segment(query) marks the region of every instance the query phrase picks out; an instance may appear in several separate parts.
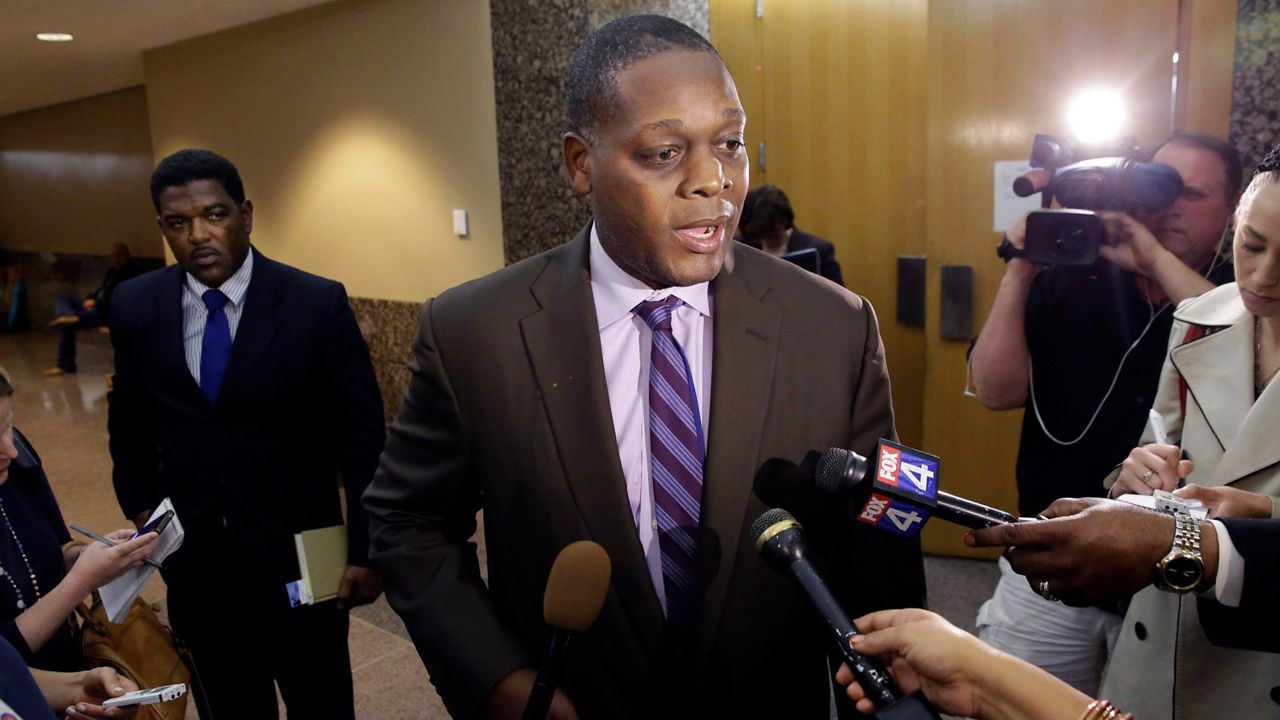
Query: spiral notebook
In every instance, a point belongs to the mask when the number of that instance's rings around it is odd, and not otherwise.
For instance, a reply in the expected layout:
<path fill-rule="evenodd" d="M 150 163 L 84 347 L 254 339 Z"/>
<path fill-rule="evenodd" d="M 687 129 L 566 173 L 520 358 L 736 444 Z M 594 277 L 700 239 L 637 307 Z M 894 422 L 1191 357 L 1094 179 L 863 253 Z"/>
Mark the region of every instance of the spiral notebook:
<path fill-rule="evenodd" d="M 124 620 L 135 599 L 146 584 L 157 571 L 155 567 L 144 564 L 130 570 L 99 588 L 99 593 L 108 617 L 112 623 L 119 623 Z M 170 522 L 158 539 L 152 552 L 149 557 L 160 563 L 181 546 L 184 538 L 184 532 L 179 516 L 175 513 Z M 170 498 L 165 498 L 157 507 L 149 518 L 148 523 L 157 518 L 163 513 L 174 509 Z"/>

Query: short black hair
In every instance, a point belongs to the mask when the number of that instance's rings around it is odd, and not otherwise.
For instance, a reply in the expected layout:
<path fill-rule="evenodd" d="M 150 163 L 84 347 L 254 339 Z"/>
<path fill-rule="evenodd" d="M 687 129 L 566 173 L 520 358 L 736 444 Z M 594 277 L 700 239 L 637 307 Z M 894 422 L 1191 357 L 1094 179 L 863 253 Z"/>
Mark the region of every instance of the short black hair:
<path fill-rule="evenodd" d="M 224 157 L 209 150 L 197 149 L 183 149 L 164 158 L 155 169 L 150 179 L 150 193 L 157 213 L 161 212 L 159 195 L 167 188 L 184 186 L 192 182 L 202 180 L 216 180 L 238 206 L 245 202 L 245 194 L 242 181 L 236 167 Z"/>
<path fill-rule="evenodd" d="M 782 189 L 772 184 L 764 184 L 750 190 L 745 197 L 740 219 L 739 227 L 746 231 L 748 227 L 755 228 L 781 222 L 785 228 L 791 229 L 794 224 L 794 212 L 788 197 Z"/>
<path fill-rule="evenodd" d="M 1238 151 L 1233 145 L 1215 136 L 1204 133 L 1180 133 L 1168 137 L 1150 152 L 1152 158 L 1161 148 L 1174 143 L 1186 144 L 1216 154 L 1220 159 L 1224 168 L 1224 189 L 1227 201 L 1232 204 L 1237 200 L 1241 190 L 1243 170 L 1243 164 Z"/>
<path fill-rule="evenodd" d="M 1280 173 L 1280 144 L 1278 144 L 1269 151 L 1260 163 L 1256 169 L 1256 174 L 1275 173 Z"/>
<path fill-rule="evenodd" d="M 696 31 L 681 22 L 659 15 L 638 15 L 618 19 L 604 25 L 590 35 L 575 51 L 570 64 L 565 86 L 568 129 L 592 142 L 597 140 L 596 130 L 607 118 L 615 100 L 618 74 L 637 62 L 666 51 L 679 50 L 710 53 L 719 59 L 719 54 L 708 40 Z"/>
<path fill-rule="evenodd" d="M 1241 196 L 1240 202 L 1236 212 L 1238 221 L 1247 215 L 1256 196 L 1263 186 L 1275 183 L 1280 183 L 1280 145 L 1276 145 L 1264 158 L 1257 168 L 1253 177 Z M 1242 231 L 1242 225 L 1237 222 L 1237 232 Z"/>

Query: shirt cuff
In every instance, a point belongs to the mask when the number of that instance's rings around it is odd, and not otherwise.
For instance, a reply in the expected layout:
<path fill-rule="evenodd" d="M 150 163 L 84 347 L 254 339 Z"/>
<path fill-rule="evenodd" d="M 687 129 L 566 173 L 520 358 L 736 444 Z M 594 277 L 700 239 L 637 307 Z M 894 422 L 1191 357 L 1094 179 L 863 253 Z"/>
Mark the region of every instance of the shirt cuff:
<path fill-rule="evenodd" d="M 1217 535 L 1218 543 L 1218 560 L 1216 581 L 1212 591 L 1216 600 L 1223 605 L 1229 607 L 1239 607 L 1244 583 L 1245 560 L 1235 547 L 1226 527 L 1219 520 L 1209 520 Z"/>

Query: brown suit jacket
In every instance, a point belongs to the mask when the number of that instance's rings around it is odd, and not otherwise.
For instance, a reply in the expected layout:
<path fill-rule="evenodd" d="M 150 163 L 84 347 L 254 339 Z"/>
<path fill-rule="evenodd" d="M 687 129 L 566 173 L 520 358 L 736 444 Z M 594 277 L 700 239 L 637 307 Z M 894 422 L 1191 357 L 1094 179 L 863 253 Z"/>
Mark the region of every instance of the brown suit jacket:
<path fill-rule="evenodd" d="M 712 285 L 714 344 L 710 429 L 702 511 L 704 596 L 702 628 L 697 653 L 677 653 L 669 642 L 630 511 L 613 429 L 588 269 L 588 233 L 584 230 L 575 241 L 449 291 L 424 305 L 410 384 L 377 473 L 363 500 L 371 515 L 373 556 L 386 572 L 388 599 L 404 619 L 434 683 L 454 717 L 475 717 L 492 685 L 513 668 L 539 665 L 550 635 L 541 616 L 546 577 L 558 550 L 579 539 L 601 543 L 614 562 L 611 588 L 598 621 L 572 646 L 562 684 L 584 718 L 658 717 L 828 717 L 827 636 L 793 582 L 768 566 L 755 552 L 747 528 L 766 507 L 752 493 L 753 476 L 773 457 L 798 462 L 809 452 L 842 445 L 869 456 L 878 438 L 894 436 L 889 384 L 874 313 L 864 299 L 753 249 L 737 245 Z M 924 603 L 924 585 L 919 546 L 853 522 L 837 508 L 808 528 L 814 546 L 831 562 L 828 577 L 849 613 Z M 482 581 L 472 537 L 483 506 L 489 587 Z"/>

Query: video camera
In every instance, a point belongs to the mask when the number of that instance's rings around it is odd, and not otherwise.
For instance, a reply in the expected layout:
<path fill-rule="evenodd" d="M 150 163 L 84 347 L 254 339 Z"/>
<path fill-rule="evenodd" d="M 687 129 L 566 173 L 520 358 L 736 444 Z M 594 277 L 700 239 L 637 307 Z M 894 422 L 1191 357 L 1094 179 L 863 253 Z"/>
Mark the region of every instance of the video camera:
<path fill-rule="evenodd" d="M 1006 237 L 997 249 L 997 255 L 1007 262 L 1014 257 L 1024 257 L 1033 263 L 1045 265 L 1088 265 L 1094 262 L 1105 236 L 1102 220 L 1094 211 L 1109 210 L 1131 213 L 1162 210 L 1172 204 L 1182 192 L 1182 180 L 1176 169 L 1164 164 L 1138 161 L 1134 139 L 1130 137 L 1107 143 L 1078 143 L 1067 137 L 1036 134 L 1030 162 L 1034 169 L 1015 180 L 1012 190 L 1020 197 L 1028 197 L 1037 192 L 1042 193 L 1042 209 L 1028 214 L 1024 250 L 1019 250 Z M 1062 209 L 1049 209 L 1056 198 Z"/>

